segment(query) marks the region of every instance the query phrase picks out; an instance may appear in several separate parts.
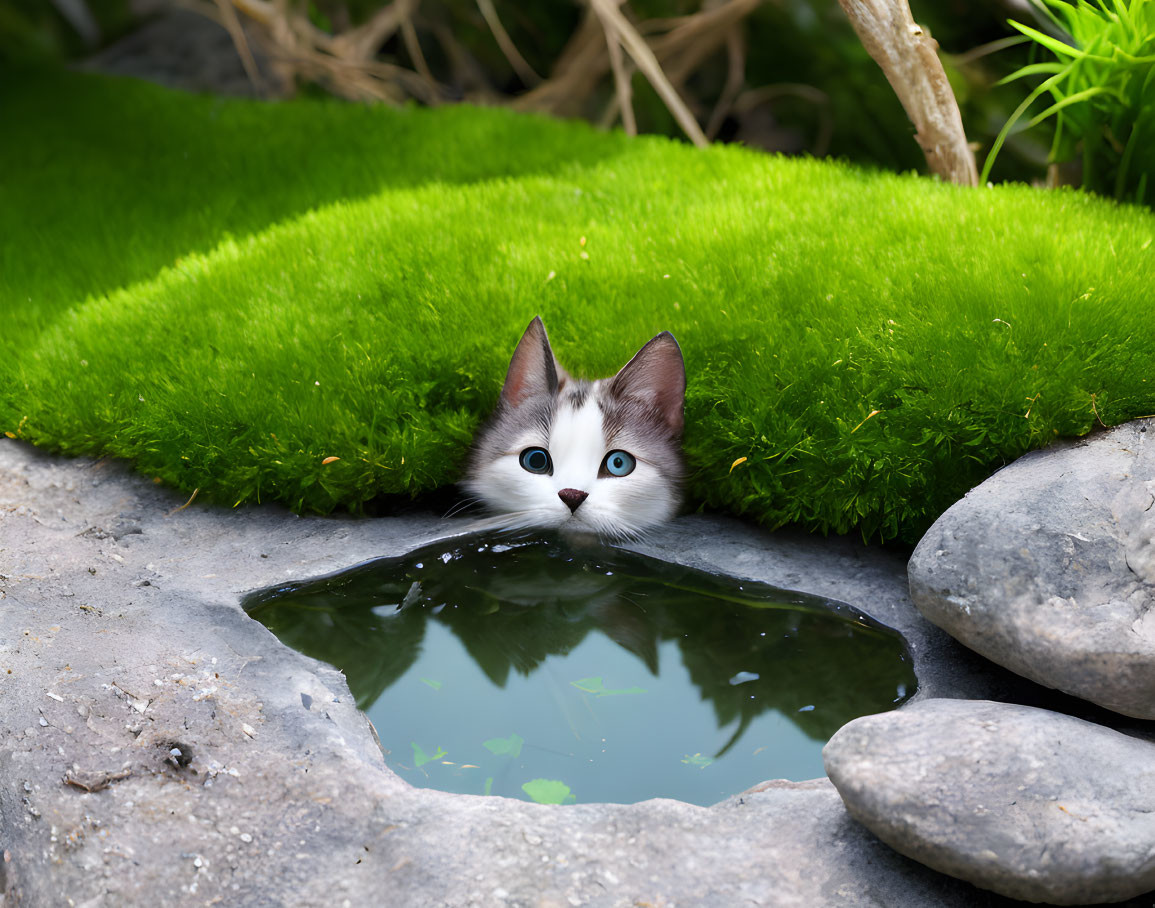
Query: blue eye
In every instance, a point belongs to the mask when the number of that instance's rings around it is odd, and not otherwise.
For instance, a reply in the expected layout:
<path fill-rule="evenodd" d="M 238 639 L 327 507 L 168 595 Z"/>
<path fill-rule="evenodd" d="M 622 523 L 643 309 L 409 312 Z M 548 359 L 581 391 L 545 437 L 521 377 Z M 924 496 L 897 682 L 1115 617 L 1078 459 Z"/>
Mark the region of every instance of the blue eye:
<path fill-rule="evenodd" d="M 523 469 L 536 474 L 545 474 L 552 472 L 552 464 L 549 454 L 543 447 L 530 447 L 521 452 L 519 462 Z"/>
<path fill-rule="evenodd" d="M 621 450 L 616 450 L 608 453 L 603 463 L 603 469 L 610 475 L 619 477 L 628 475 L 635 469 L 636 461 L 633 455 Z"/>

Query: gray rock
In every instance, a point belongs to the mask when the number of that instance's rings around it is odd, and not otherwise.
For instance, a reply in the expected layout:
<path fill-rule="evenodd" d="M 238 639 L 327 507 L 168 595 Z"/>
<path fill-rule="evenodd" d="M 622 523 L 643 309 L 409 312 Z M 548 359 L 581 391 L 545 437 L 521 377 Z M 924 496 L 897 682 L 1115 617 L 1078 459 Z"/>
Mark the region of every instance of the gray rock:
<path fill-rule="evenodd" d="M 1150 719 L 1155 713 L 1155 418 L 1132 422 L 1097 436 L 1026 455 L 971 491 L 936 522 L 917 546 L 909 564 L 910 592 L 917 607 L 927 618 L 985 657 L 1039 683 L 1081 697 L 1126 715 Z"/>
<path fill-rule="evenodd" d="M 80 64 L 83 69 L 115 75 L 145 79 L 174 89 L 230 96 L 257 97 L 262 95 L 261 85 L 254 85 L 246 71 L 230 34 L 223 26 L 202 14 L 180 8 L 175 4 L 161 2 L 156 16 Z M 240 16 L 240 24 L 247 37 L 247 46 L 265 83 L 275 77 L 266 54 L 253 29 L 246 26 L 245 17 Z"/>
<path fill-rule="evenodd" d="M 827 772 L 853 816 L 900 853 L 938 870 L 1009 897 L 1064 905 L 1115 902 L 1155 889 L 1155 745 L 1078 719 L 1029 707 L 983 701 L 930 700 L 896 712 L 859 718 L 839 730 L 823 749 Z"/>
<path fill-rule="evenodd" d="M 339 570 L 369 558 L 394 555 L 460 532 L 463 524 L 429 515 L 384 519 L 299 518 L 277 507 L 231 509 L 192 505 L 111 461 L 67 460 L 0 437 L 0 906 L 85 905 L 94 908 L 219 904 L 233 906 L 475 906 L 790 905 L 982 908 L 1008 902 L 899 856 L 849 817 L 829 781 L 770 782 L 707 809 L 668 800 L 555 807 L 411 788 L 385 766 L 374 734 L 339 672 L 286 648 L 237 605 L 245 591 Z M 922 696 L 1056 696 L 977 657 L 917 614 L 906 591 L 905 557 L 845 540 L 763 532 L 737 521 L 701 516 L 680 519 L 636 548 L 655 557 L 847 601 L 907 635 Z M 87 532 L 116 525 L 130 520 L 141 533 Z"/>
<path fill-rule="evenodd" d="M 408 787 L 386 768 L 372 733 L 337 672 L 288 650 L 236 606 L 239 591 L 326 572 L 378 555 L 397 553 L 458 528 L 433 519 L 386 520 L 300 519 L 274 507 L 233 512 L 200 506 L 176 511 L 181 501 L 111 464 L 54 459 L 5 440 L 0 449 L 0 833 L 0 898 L 7 904 L 54 904 L 61 892 L 90 905 L 225 903 L 238 905 L 629 904 L 636 900 L 734 904 L 746 897 L 785 904 L 855 903 L 863 880 L 896 902 L 965 904 L 950 882 L 908 864 L 850 822 L 828 782 L 778 783 L 710 810 L 669 801 L 553 808 L 505 800 L 462 797 Z M 119 539 L 104 530 L 129 508 L 143 532 Z M 899 596 L 902 572 L 880 570 L 875 583 Z"/>

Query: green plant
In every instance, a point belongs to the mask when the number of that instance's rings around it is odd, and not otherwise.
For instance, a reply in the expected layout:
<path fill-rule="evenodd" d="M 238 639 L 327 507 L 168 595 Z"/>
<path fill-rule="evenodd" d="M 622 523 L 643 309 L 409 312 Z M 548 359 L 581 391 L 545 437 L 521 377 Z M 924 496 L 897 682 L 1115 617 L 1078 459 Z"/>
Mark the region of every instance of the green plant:
<path fill-rule="evenodd" d="M 1008 133 L 1038 98 L 1048 93 L 1054 102 L 1028 121 L 1027 129 L 1055 116 L 1056 126 L 1050 157 L 1055 163 L 1073 160 L 1082 153 L 1083 187 L 1121 199 L 1144 201 L 1148 182 L 1155 166 L 1155 5 L 1151 0 L 1082 0 L 1033 0 L 1064 36 L 1060 39 L 1013 20 L 1010 25 L 1056 56 L 1056 60 L 1025 65 L 1007 77 L 1003 83 L 1042 74 L 1047 77 L 1024 99 L 998 135 L 980 177 L 984 183 Z"/>
<path fill-rule="evenodd" d="M 719 146 L 700 151 L 662 139 L 598 133 L 584 125 L 466 107 L 400 110 L 300 101 L 271 105 L 188 96 L 140 83 L 61 73 L 56 79 L 8 82 L 0 107 L 8 132 L 0 156 L 0 431 L 66 453 L 121 457 L 202 502 L 281 501 L 298 510 L 354 509 L 377 496 L 418 494 L 456 481 L 476 424 L 493 408 L 514 345 L 532 316 L 543 316 L 560 359 L 577 375 L 604 376 L 659 329 L 673 330 L 686 355 L 689 499 L 764 523 L 914 540 L 945 507 L 1007 460 L 1061 436 L 1155 412 L 1155 310 L 1150 305 L 1155 215 L 1074 192 L 1041 193 L 1016 185 L 978 194 L 920 179 Z"/>

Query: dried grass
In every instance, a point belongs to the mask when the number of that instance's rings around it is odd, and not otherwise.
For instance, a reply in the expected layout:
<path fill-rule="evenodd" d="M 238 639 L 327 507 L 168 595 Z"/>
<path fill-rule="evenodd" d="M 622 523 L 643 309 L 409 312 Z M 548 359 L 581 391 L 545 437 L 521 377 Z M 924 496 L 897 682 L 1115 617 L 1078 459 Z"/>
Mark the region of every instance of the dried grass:
<path fill-rule="evenodd" d="M 539 75 L 524 57 L 500 19 L 493 0 L 476 0 L 477 8 L 509 66 L 525 90 L 513 95 L 487 83 L 482 68 L 446 23 L 421 18 L 421 0 L 392 0 L 364 23 L 329 35 L 308 20 L 306 3 L 295 0 L 193 0 L 228 27 L 250 72 L 252 60 L 236 15 L 246 15 L 277 70 L 281 92 L 303 82 L 318 82 L 342 98 L 400 103 L 412 98 L 428 105 L 455 98 L 562 116 L 586 116 L 598 103 L 604 106 L 592 118 L 606 128 L 619 122 L 631 136 L 638 131 L 633 84 L 634 74 L 641 72 L 691 143 L 702 146 L 718 135 L 727 118 L 786 93 L 817 102 L 821 112 L 816 153 L 824 153 L 833 126 L 824 94 L 810 85 L 747 87 L 745 22 L 763 0 L 704 0 L 697 12 L 669 18 L 636 19 L 622 0 L 586 0 L 586 11 L 546 77 Z M 955 182 L 975 183 L 974 159 L 962 133 L 961 120 L 931 39 L 914 26 L 906 0 L 840 0 L 859 36 L 886 73 L 912 119 L 931 171 Z M 695 98 L 688 85 L 719 53 L 726 56 L 726 77 L 717 98 Z M 451 71 L 435 74 L 426 61 L 419 38 L 422 34 L 438 42 Z M 410 66 L 380 62 L 377 54 L 398 34 Z M 614 88 L 605 102 L 607 83 Z"/>

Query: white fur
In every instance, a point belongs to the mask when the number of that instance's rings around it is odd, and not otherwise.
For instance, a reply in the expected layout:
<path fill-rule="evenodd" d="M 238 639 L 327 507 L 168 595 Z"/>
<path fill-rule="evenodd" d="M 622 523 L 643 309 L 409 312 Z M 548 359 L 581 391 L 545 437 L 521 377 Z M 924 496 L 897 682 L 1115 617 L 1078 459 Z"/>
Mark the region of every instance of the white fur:
<path fill-rule="evenodd" d="M 486 463 L 467 483 L 468 490 L 502 513 L 483 525 L 510 530 L 552 528 L 568 532 L 623 538 L 637 536 L 642 530 L 671 518 L 677 506 L 676 493 L 652 462 L 647 461 L 642 438 L 632 436 L 627 428 L 611 441 L 605 437 L 602 415 L 597 402 L 600 380 L 579 409 L 560 403 L 547 437 L 536 429 L 513 439 L 502 455 Z M 627 450 L 637 461 L 634 471 L 623 477 L 598 475 L 603 459 L 610 450 Z M 552 474 L 532 474 L 520 466 L 520 452 L 536 445 L 549 451 L 553 466 Z M 588 492 L 588 497 L 572 514 L 558 494 L 564 488 Z"/>

